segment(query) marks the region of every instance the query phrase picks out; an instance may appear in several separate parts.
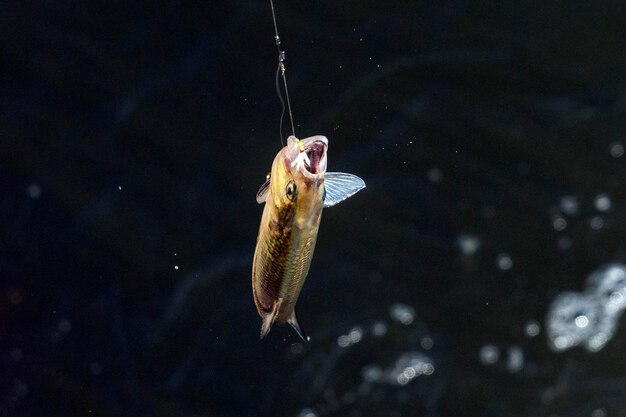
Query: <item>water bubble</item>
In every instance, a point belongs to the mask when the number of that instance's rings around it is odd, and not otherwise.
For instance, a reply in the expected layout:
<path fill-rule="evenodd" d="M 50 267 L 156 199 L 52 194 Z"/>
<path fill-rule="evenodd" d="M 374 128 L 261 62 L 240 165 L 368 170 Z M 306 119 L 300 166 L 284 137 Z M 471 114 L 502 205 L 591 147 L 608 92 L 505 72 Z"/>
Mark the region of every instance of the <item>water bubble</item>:
<path fill-rule="evenodd" d="M 466 256 L 470 256 L 474 255 L 481 246 L 481 242 L 479 238 L 475 236 L 469 235 L 460 235 L 457 239 L 457 244 L 460 249 L 462 254 Z"/>
<path fill-rule="evenodd" d="M 594 200 L 594 205 L 598 211 L 606 211 L 610 209 L 611 205 L 611 200 L 609 196 L 605 193 L 604 193 L 597 195 Z"/>
<path fill-rule="evenodd" d="M 178 264 L 177 266 L 176 264 L 174 267 L 175 270 L 178 270 L 179 268 Z"/>
<path fill-rule="evenodd" d="M 362 373 L 363 378 L 365 381 L 372 382 L 378 381 L 382 378 L 383 374 L 382 370 L 379 366 L 375 365 L 370 365 L 363 368 Z"/>
<path fill-rule="evenodd" d="M 592 417 L 606 417 L 606 413 L 605 410 L 601 409 L 596 409 L 592 411 L 591 416 Z"/>
<path fill-rule="evenodd" d="M 499 359 L 500 355 L 500 350 L 496 345 L 488 344 L 481 347 L 479 354 L 480 362 L 484 365 L 491 365 L 496 363 Z"/>
<path fill-rule="evenodd" d="M 582 328 L 587 327 L 587 326 L 589 323 L 589 319 L 584 315 L 580 315 L 575 318 L 575 325 L 580 328 Z"/>
<path fill-rule="evenodd" d="M 586 343 L 586 349 L 592 352 L 597 352 L 603 348 L 608 342 L 612 336 L 612 334 L 608 334 L 604 332 L 599 332 L 588 339 Z"/>
<path fill-rule="evenodd" d="M 24 355 L 21 349 L 17 348 L 13 348 L 10 353 L 9 356 L 10 360 L 14 362 L 17 362 L 23 359 Z"/>
<path fill-rule="evenodd" d="M 568 236 L 561 236 L 558 240 L 557 245 L 559 249 L 564 250 L 569 250 L 572 246 L 573 242 L 572 239 Z"/>
<path fill-rule="evenodd" d="M 421 340 L 421 347 L 426 350 L 430 350 L 433 347 L 434 343 L 433 339 L 429 336 L 424 336 Z"/>
<path fill-rule="evenodd" d="M 507 368 L 510 372 L 515 373 L 519 372 L 523 368 L 524 364 L 524 355 L 523 351 L 521 347 L 516 345 L 513 345 L 506 350 L 508 355 L 507 360 Z"/>
<path fill-rule="evenodd" d="M 580 293 L 574 292 L 563 292 L 554 299 L 549 308 L 546 319 L 546 329 L 551 346 L 555 351 L 564 350 L 580 344 L 589 339 L 599 331 L 598 325 L 604 314 L 602 306 L 597 300 Z"/>
<path fill-rule="evenodd" d="M 502 271 L 506 271 L 511 269 L 513 264 L 512 258 L 508 254 L 504 253 L 500 254 L 499 254 L 496 260 L 497 267 Z"/>
<path fill-rule="evenodd" d="M 15 393 L 17 396 L 22 398 L 27 396 L 29 392 L 29 388 L 27 384 L 23 382 L 19 381 L 15 381 Z"/>
<path fill-rule="evenodd" d="M 422 366 L 423 374 L 428 375 L 430 375 L 434 373 L 435 369 L 434 365 L 431 363 L 426 363 Z"/>
<path fill-rule="evenodd" d="M 58 325 L 58 328 L 61 333 L 66 333 L 70 331 L 72 327 L 71 322 L 68 320 L 64 320 L 66 319 L 62 320 L 61 320 Z"/>
<path fill-rule="evenodd" d="M 400 322 L 405 325 L 411 324 L 414 320 L 415 316 L 415 312 L 414 308 L 405 304 L 399 303 L 395 303 L 390 307 L 389 312 L 390 316 L 395 320 Z"/>
<path fill-rule="evenodd" d="M 94 362 L 90 364 L 89 369 L 92 375 L 99 375 L 102 373 L 103 369 L 102 365 L 101 364 L 97 362 Z"/>
<path fill-rule="evenodd" d="M 443 175 L 442 171 L 438 168 L 433 168 L 428 171 L 427 175 L 429 180 L 434 183 L 438 183 L 442 181 Z"/>
<path fill-rule="evenodd" d="M 337 344 L 341 347 L 347 347 L 350 345 L 351 341 L 350 342 L 350 337 L 346 335 L 340 335 L 337 340 Z"/>
<path fill-rule="evenodd" d="M 376 321 L 372 326 L 372 332 L 375 337 L 379 337 L 384 336 L 387 332 L 388 328 L 386 323 L 382 321 Z"/>
<path fill-rule="evenodd" d="M 591 273 L 587 280 L 587 292 L 599 298 L 603 304 L 608 314 L 614 314 L 622 310 L 626 309 L 626 265 L 617 263 L 613 263 L 604 266 Z"/>
<path fill-rule="evenodd" d="M 529 337 L 535 337 L 539 335 L 541 329 L 540 325 L 537 321 L 533 320 L 530 320 L 526 323 L 525 328 L 525 334 Z"/>
<path fill-rule="evenodd" d="M 359 327 L 355 327 L 350 331 L 349 335 L 350 341 L 352 344 L 357 343 L 361 341 L 362 335 L 362 331 Z"/>
<path fill-rule="evenodd" d="M 403 373 L 396 375 L 396 380 L 399 385 L 404 385 L 408 384 L 409 380 Z"/>
<path fill-rule="evenodd" d="M 317 417 L 317 414 L 313 410 L 309 408 L 305 408 L 296 416 L 299 417 Z"/>
<path fill-rule="evenodd" d="M 40 185 L 36 184 L 32 184 L 27 187 L 26 193 L 29 198 L 34 199 L 38 199 L 42 194 L 42 188 Z"/>
<path fill-rule="evenodd" d="M 296 343 L 298 342 L 291 344 L 291 352 L 293 355 L 297 355 L 301 353 L 303 349 L 303 347 L 301 343 Z"/>
<path fill-rule="evenodd" d="M 15 289 L 8 291 L 8 295 L 9 301 L 11 304 L 16 305 L 20 304 L 22 300 L 22 296 L 19 290 Z"/>
<path fill-rule="evenodd" d="M 604 226 L 604 219 L 598 216 L 597 216 L 590 218 L 589 224 L 592 230 L 599 230 L 603 228 Z"/>
<path fill-rule="evenodd" d="M 559 216 L 554 216 L 552 222 L 553 228 L 557 231 L 563 231 L 567 226 L 567 222 L 563 217 Z"/>
<path fill-rule="evenodd" d="M 624 146 L 619 142 L 612 142 L 609 146 L 611 156 L 615 158 L 620 158 L 624 153 Z"/>
<path fill-rule="evenodd" d="M 560 208 L 563 213 L 570 215 L 574 215 L 578 213 L 579 207 L 578 201 L 576 197 L 569 195 L 567 196 L 563 196 L 560 201 Z"/>
<path fill-rule="evenodd" d="M 416 370 L 412 367 L 407 367 L 403 372 L 404 376 L 406 376 L 409 380 L 414 378 L 417 374 Z"/>
<path fill-rule="evenodd" d="M 409 352 L 401 355 L 388 373 L 388 379 L 400 385 L 405 385 L 415 378 L 421 375 L 431 375 L 435 369 L 431 359 L 421 352 Z"/>

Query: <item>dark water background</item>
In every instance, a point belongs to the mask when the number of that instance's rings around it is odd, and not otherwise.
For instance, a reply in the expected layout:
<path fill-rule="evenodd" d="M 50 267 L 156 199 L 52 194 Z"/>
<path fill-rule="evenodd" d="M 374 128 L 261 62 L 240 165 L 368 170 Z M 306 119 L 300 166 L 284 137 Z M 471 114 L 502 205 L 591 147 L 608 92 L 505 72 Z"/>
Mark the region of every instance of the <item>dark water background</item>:
<path fill-rule="evenodd" d="M 0 416 L 495 416 L 626 416 L 626 328 L 618 319 L 613 337 L 601 350 L 550 348 L 545 322 L 551 302 L 563 291 L 583 292 L 588 274 L 608 264 L 625 261 L 626 198 L 624 194 L 626 129 L 626 6 L 625 2 L 394 2 L 278 0 L 276 6 L 298 136 L 324 134 L 330 139 L 329 170 L 359 174 L 369 186 L 350 200 L 324 212 L 316 254 L 298 305 L 299 319 L 313 340 L 303 345 L 289 326 L 275 327 L 263 344 L 258 341 L 260 322 L 251 297 L 250 268 L 261 210 L 253 198 L 280 146 L 278 128 L 280 105 L 274 90 L 276 55 L 269 4 L 263 1 L 205 2 L 91 2 L 22 2 L 0 7 Z"/>

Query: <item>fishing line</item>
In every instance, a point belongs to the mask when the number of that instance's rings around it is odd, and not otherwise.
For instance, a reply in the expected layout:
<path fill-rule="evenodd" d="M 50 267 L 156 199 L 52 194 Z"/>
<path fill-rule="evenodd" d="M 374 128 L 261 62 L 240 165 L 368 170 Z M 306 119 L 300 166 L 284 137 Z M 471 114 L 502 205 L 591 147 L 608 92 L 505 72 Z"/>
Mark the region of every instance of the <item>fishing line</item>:
<path fill-rule="evenodd" d="M 274 7 L 273 0 L 270 0 L 274 27 L 275 29 L 275 41 L 278 52 L 278 65 L 276 73 L 276 90 L 282 106 L 282 111 L 280 121 L 280 134 L 281 144 L 283 144 L 282 129 L 283 121 L 285 110 L 285 104 L 280 87 L 279 77 L 282 76 L 285 93 L 293 135 L 295 136 L 295 130 L 287 83 L 285 73 L 285 67 L 284 63 L 285 59 L 285 51 L 281 50 L 281 41 L 278 32 Z"/>

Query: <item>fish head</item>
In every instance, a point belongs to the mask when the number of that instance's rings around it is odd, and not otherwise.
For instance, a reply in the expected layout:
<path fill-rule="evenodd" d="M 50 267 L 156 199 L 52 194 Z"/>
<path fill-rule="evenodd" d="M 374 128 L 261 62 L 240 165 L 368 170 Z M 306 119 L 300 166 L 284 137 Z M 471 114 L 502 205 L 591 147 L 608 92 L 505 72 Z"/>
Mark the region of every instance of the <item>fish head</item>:
<path fill-rule="evenodd" d="M 327 159 L 328 139 L 324 136 L 318 135 L 299 140 L 294 136 L 290 136 L 287 141 L 287 145 L 278 153 L 272 168 L 270 186 L 273 199 L 277 206 L 294 205 L 305 210 L 312 204 L 323 200 L 323 183 L 327 165 Z"/>
<path fill-rule="evenodd" d="M 301 176 L 313 181 L 322 179 L 326 171 L 327 159 L 328 140 L 325 136 L 317 135 L 304 139 L 300 140 L 293 136 L 289 136 L 287 145 L 284 149 L 285 155 L 285 163 L 289 168 L 294 176 Z"/>

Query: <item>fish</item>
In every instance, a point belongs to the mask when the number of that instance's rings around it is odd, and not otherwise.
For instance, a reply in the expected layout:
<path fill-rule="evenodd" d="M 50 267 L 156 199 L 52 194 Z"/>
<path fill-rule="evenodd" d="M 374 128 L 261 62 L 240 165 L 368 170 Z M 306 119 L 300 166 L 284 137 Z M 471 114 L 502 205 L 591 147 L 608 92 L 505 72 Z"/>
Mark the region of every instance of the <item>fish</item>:
<path fill-rule="evenodd" d="M 305 342 L 309 340 L 296 316 L 295 307 L 310 267 L 316 243 L 323 208 L 334 206 L 350 197 L 365 187 L 365 182 L 356 175 L 337 172 L 326 172 L 327 162 L 328 139 L 320 134 L 300 140 L 292 135 L 287 139 L 287 145 L 278 152 L 273 161 L 271 171 L 257 193 L 256 199 L 259 204 L 265 204 L 262 215 L 252 264 L 252 286 L 255 305 L 262 320 L 260 340 L 264 340 L 275 323 L 288 323 Z"/>

